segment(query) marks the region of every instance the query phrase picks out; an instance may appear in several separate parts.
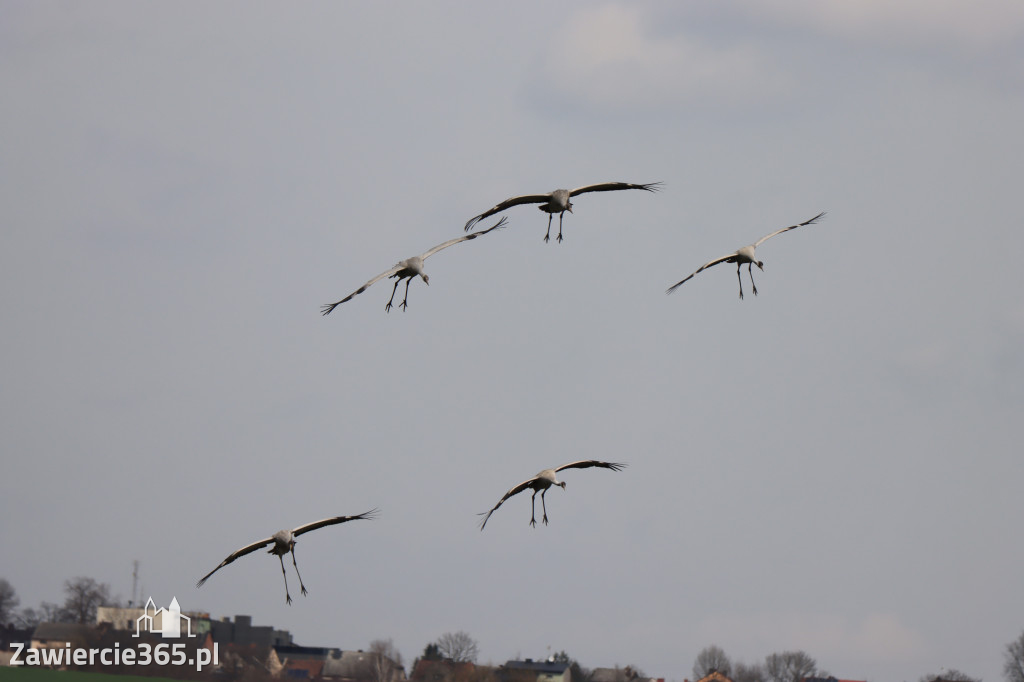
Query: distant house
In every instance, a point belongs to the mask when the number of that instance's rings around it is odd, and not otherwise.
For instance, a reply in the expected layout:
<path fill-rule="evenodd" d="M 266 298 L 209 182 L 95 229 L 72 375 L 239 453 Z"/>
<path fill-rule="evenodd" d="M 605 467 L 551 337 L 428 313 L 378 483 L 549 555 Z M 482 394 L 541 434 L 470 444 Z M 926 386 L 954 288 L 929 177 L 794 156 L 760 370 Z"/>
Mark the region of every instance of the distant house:
<path fill-rule="evenodd" d="M 614 668 L 596 668 L 592 670 L 588 680 L 591 682 L 647 682 L 655 678 L 641 677 L 635 669 L 628 665 L 621 668 L 617 666 Z M 711 682 L 722 682 L 729 679 L 719 675 L 719 678 L 713 678 Z M 710 676 L 703 679 L 708 681 Z"/>
<path fill-rule="evenodd" d="M 535 661 L 529 658 L 522 661 L 509 660 L 494 672 L 500 682 L 572 682 L 570 664 L 565 662 L 543 661 Z"/>
<path fill-rule="evenodd" d="M 209 624 L 213 640 L 223 646 L 227 644 L 234 644 L 243 646 L 254 645 L 261 647 L 274 647 L 292 645 L 292 636 L 288 631 L 276 630 L 271 626 L 252 626 L 252 617 L 247 615 L 236 615 L 233 623 L 230 617 L 225 617 L 220 620 L 210 620 Z"/>
<path fill-rule="evenodd" d="M 183 637 L 188 632 L 203 637 L 208 632 L 212 634 L 214 641 L 222 647 L 231 644 L 243 646 L 256 645 L 262 648 L 293 644 L 292 637 L 288 631 L 275 629 L 271 626 L 256 626 L 252 624 L 252 617 L 247 615 L 235 615 L 233 622 L 231 617 L 224 617 L 219 620 L 212 620 L 208 612 L 178 611 L 177 616 L 183 622 L 181 626 Z M 177 602 L 176 598 L 172 600 L 172 606 L 167 609 L 157 608 L 151 597 L 143 608 L 101 607 L 97 609 L 97 624 L 110 623 L 114 629 L 136 633 L 145 630 L 156 632 L 164 631 L 163 616 L 171 612 Z"/>
<path fill-rule="evenodd" d="M 389 658 L 378 653 L 360 651 L 344 651 L 332 650 L 331 654 L 326 657 L 322 670 L 322 677 L 343 682 L 404 682 L 406 678 L 404 668 Z"/>
<path fill-rule="evenodd" d="M 712 671 L 696 682 L 733 682 L 732 679 L 716 670 L 712 670 Z"/>
<path fill-rule="evenodd" d="M 340 649 L 334 649 L 322 647 L 305 647 L 297 645 L 279 645 L 273 647 L 268 657 L 267 669 L 274 676 L 312 679 L 321 677 L 323 664 L 329 655 L 336 652 L 340 655 Z"/>
<path fill-rule="evenodd" d="M 267 670 L 273 675 L 284 678 L 299 679 L 328 679 L 340 682 L 405 682 L 406 678 L 404 669 L 389 658 L 378 653 L 359 651 L 343 651 L 337 648 L 313 647 L 306 647 L 295 645 L 281 645 L 273 647 L 268 658 Z"/>
<path fill-rule="evenodd" d="M 151 596 L 143 607 L 120 607 L 102 606 L 97 609 L 96 618 L 96 624 L 109 623 L 113 629 L 120 631 L 130 631 L 138 634 L 143 630 L 154 632 L 164 632 L 163 616 L 171 610 L 177 603 L 176 598 L 172 600 L 172 605 L 167 609 L 157 608 Z M 190 631 L 193 635 L 204 636 L 209 630 L 210 613 L 193 611 L 185 612 L 177 608 L 177 620 L 187 620 L 182 632 L 186 634 Z"/>
<path fill-rule="evenodd" d="M 7 666 L 15 652 L 14 643 L 20 644 L 29 645 L 32 639 L 33 629 L 29 628 L 25 629 L 7 625 L 0 624 L 0 666 Z"/>
<path fill-rule="evenodd" d="M 35 629 L 32 635 L 31 648 L 37 649 L 50 648 L 63 648 L 69 643 L 74 647 L 84 645 L 89 639 L 93 632 L 93 628 L 88 625 L 76 623 L 40 623 Z"/>
<path fill-rule="evenodd" d="M 182 636 L 182 621 L 185 623 L 185 635 L 189 637 L 197 636 L 192 631 L 192 617 L 182 614 L 177 600 L 174 596 L 168 608 L 157 608 L 151 596 L 143 609 L 143 614 L 136 619 L 135 637 L 140 637 L 142 632 L 157 633 L 165 637 L 176 638 Z M 149 613 L 152 608 L 152 615 Z"/>
<path fill-rule="evenodd" d="M 589 677 L 589 682 L 625 682 L 625 676 L 621 668 L 594 668 Z"/>
<path fill-rule="evenodd" d="M 275 655 L 283 662 L 287 660 L 326 660 L 327 657 L 334 654 L 340 655 L 342 650 L 337 648 L 317 647 L 308 647 L 291 644 L 287 645 L 277 645 L 273 647 Z"/>
<path fill-rule="evenodd" d="M 272 648 L 255 644 L 229 644 L 217 643 L 219 650 L 219 665 L 214 668 L 214 672 L 237 676 L 249 669 L 258 670 L 262 669 L 273 675 L 271 667 L 273 660 L 274 653 Z M 209 641 L 213 641 L 211 632 Z"/>
<path fill-rule="evenodd" d="M 415 664 L 409 678 L 410 682 L 465 682 L 471 678 L 476 670 L 475 664 L 471 662 L 455 662 L 450 659 L 435 660 L 425 659 L 418 659 Z"/>
<path fill-rule="evenodd" d="M 323 660 L 296 660 L 287 662 L 279 674 L 280 677 L 297 680 L 314 680 L 322 677 Z"/>

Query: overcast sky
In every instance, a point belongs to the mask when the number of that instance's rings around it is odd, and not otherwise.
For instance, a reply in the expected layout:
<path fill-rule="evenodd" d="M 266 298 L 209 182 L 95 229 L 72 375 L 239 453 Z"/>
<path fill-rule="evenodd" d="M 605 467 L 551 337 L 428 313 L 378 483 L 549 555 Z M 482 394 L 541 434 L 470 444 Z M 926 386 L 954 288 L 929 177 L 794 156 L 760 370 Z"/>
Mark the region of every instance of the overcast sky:
<path fill-rule="evenodd" d="M 0 0 L 0 317 L 0 547 L 0 569 L 27 607 L 61 600 L 64 579 L 90 575 L 131 599 L 133 559 L 141 561 L 140 597 L 290 630 L 299 644 L 354 649 L 391 636 L 408 663 L 443 632 L 464 630 L 480 642 L 480 663 L 566 651 L 587 668 L 632 664 L 650 675 L 682 681 L 702 648 L 715 644 L 747 664 L 779 651 L 803 649 L 836 677 L 899 682 L 950 668 L 1000 682 L 1004 647 L 1024 630 L 1020 421 L 1024 415 L 1024 298 L 1019 264 L 1024 153 L 1024 5 L 1018 0 L 948 0 L 428 3 L 79 3 Z M 580 195 L 559 244 L 542 242 L 547 216 L 529 205 L 508 210 L 509 228 L 448 249 L 426 261 L 432 284 L 411 283 L 408 310 L 383 311 L 393 283 L 386 279 L 322 318 L 319 305 L 340 299 L 395 262 L 462 233 L 464 221 L 508 197 L 607 181 L 664 182 L 663 191 Z M 327 528 L 301 538 L 296 553 L 309 594 L 286 606 L 278 560 L 256 553 L 193 585 L 233 550 L 285 527 L 376 507 L 381 519 Z M 477 515 L 537 470 L 582 458 L 628 462 L 626 470 L 568 470 L 548 501 L 550 526 L 529 527 L 529 494 L 508 500 L 480 533 Z M 709 260 L 826 210 L 826 220 L 776 237 L 759 248 L 758 294 L 739 301 L 734 265 L 711 267 L 667 297 L 664 290 Z"/>

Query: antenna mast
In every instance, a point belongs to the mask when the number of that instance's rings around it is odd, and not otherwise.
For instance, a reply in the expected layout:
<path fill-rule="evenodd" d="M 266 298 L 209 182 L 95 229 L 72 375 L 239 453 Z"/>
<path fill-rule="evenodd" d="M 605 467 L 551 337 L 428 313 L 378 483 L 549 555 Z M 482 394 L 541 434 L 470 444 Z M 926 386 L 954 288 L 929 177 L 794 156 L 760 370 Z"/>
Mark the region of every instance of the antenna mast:
<path fill-rule="evenodd" d="M 137 604 L 137 598 L 138 600 L 137 592 L 139 569 L 140 560 L 133 560 L 133 577 L 132 596 L 132 600 L 129 606 L 133 606 Z"/>

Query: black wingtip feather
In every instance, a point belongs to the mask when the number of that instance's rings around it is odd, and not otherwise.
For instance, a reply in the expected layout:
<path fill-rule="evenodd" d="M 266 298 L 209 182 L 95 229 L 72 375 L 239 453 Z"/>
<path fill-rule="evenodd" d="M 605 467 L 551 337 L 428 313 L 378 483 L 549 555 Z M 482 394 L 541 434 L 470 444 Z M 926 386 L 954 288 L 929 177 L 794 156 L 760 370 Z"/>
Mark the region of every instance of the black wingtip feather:
<path fill-rule="evenodd" d="M 816 216 L 805 223 L 805 225 L 810 224 L 816 224 L 817 222 L 825 217 L 827 212 L 823 211 Z"/>

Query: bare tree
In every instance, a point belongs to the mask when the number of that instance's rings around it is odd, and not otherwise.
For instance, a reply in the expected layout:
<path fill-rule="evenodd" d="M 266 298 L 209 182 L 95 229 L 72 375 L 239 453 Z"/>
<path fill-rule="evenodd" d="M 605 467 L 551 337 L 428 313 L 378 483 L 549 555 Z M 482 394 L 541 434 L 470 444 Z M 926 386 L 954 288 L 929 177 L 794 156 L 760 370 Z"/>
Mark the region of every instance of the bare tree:
<path fill-rule="evenodd" d="M 445 633 L 438 639 L 437 643 L 438 649 L 442 656 L 455 662 L 475 662 L 478 655 L 478 644 L 469 634 L 463 631 L 455 633 Z"/>
<path fill-rule="evenodd" d="M 41 622 L 50 622 L 54 623 L 61 622 L 74 622 L 73 616 L 62 606 L 54 603 L 43 601 L 40 605 L 38 613 Z"/>
<path fill-rule="evenodd" d="M 1018 638 L 1008 644 L 1004 653 L 1005 658 L 1004 669 L 1004 676 L 1007 682 L 1024 682 L 1024 631 Z"/>
<path fill-rule="evenodd" d="M 742 662 L 738 662 L 733 665 L 732 673 L 730 676 L 733 682 L 766 682 L 766 674 L 763 666 L 759 664 L 748 665 Z"/>
<path fill-rule="evenodd" d="M 63 608 L 69 615 L 71 621 L 83 624 L 95 623 L 97 607 L 111 602 L 109 585 L 102 583 L 98 583 L 92 578 L 80 576 L 64 582 L 64 590 L 66 598 Z"/>
<path fill-rule="evenodd" d="M 374 671 L 377 682 L 389 682 L 404 677 L 404 665 L 401 654 L 395 646 L 392 639 L 379 639 L 371 641 L 368 649 L 374 656 Z"/>
<path fill-rule="evenodd" d="M 11 621 L 14 615 L 14 611 L 20 603 L 20 601 L 13 586 L 4 578 L 0 578 L 0 625 L 5 625 Z"/>
<path fill-rule="evenodd" d="M 806 677 L 816 676 L 818 672 L 816 660 L 802 651 L 790 651 L 779 653 L 773 653 L 767 656 L 764 665 L 765 677 L 771 682 L 800 682 Z"/>
<path fill-rule="evenodd" d="M 30 607 L 28 607 L 19 611 L 15 618 L 15 623 L 18 628 L 25 629 L 34 630 L 37 625 L 42 622 L 42 618 L 36 610 Z"/>
<path fill-rule="evenodd" d="M 701 650 L 697 656 L 692 671 L 694 680 L 699 680 L 711 673 L 716 671 L 727 676 L 731 675 L 732 663 L 722 648 L 716 645 L 712 645 Z"/>
<path fill-rule="evenodd" d="M 392 661 L 398 666 L 404 668 L 403 657 L 394 644 L 392 637 L 387 639 L 377 639 L 370 642 L 369 651 L 383 655 Z"/>

